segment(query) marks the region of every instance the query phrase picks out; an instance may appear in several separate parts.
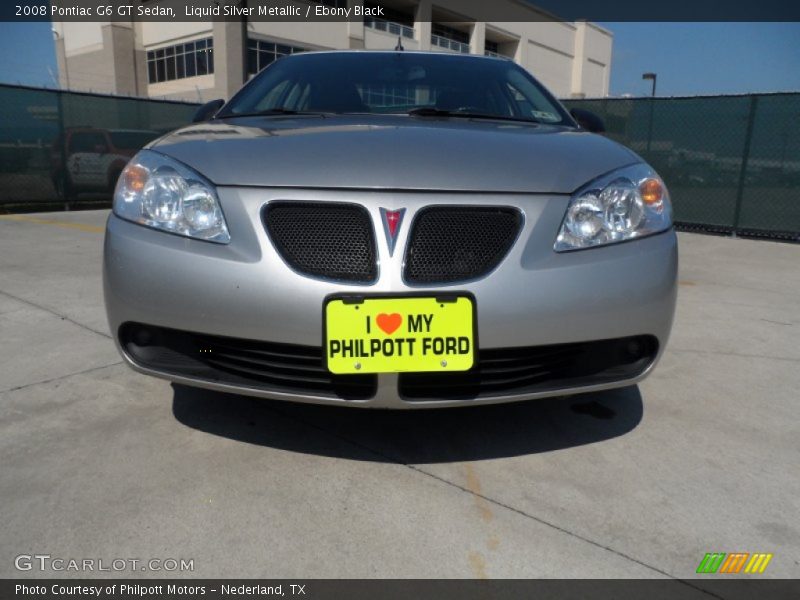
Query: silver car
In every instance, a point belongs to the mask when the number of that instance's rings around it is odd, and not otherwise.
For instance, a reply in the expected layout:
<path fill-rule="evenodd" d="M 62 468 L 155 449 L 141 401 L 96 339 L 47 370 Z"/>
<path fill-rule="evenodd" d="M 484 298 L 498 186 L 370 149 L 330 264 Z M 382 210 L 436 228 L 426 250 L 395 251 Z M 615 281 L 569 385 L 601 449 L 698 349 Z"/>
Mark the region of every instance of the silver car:
<path fill-rule="evenodd" d="M 119 179 L 105 237 L 104 270 L 105 299 L 111 330 L 123 358 L 137 371 L 189 385 L 267 398 L 356 407 L 419 408 L 505 402 L 628 386 L 651 372 L 667 344 L 676 300 L 677 246 L 668 193 L 657 173 L 632 151 L 588 130 L 600 130 L 599 120 L 588 113 L 569 112 L 532 76 L 509 60 L 440 53 L 392 52 L 320 52 L 295 55 L 278 60 L 246 84 L 229 102 L 215 101 L 201 108 L 196 123 L 156 140 L 132 159 Z"/>

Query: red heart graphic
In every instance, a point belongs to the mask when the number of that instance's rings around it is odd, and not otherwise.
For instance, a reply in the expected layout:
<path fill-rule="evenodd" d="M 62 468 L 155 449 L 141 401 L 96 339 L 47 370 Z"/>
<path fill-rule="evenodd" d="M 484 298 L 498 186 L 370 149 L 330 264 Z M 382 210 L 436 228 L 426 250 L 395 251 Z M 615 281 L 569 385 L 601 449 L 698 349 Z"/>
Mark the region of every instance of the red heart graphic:
<path fill-rule="evenodd" d="M 402 316 L 397 313 L 388 314 L 382 313 L 376 316 L 376 323 L 386 334 L 390 335 L 396 331 L 400 326 L 402 322 Z"/>

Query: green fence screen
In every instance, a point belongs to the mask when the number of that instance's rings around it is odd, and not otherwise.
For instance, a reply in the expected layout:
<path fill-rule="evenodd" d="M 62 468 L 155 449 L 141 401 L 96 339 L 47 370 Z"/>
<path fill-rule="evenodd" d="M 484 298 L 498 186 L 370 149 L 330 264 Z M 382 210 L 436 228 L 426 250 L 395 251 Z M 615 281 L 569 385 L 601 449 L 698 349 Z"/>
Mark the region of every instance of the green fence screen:
<path fill-rule="evenodd" d="M 679 227 L 800 240 L 800 93 L 734 96 L 579 100 L 564 101 L 568 108 L 590 109 L 604 119 L 609 137 L 633 149 L 657 169 L 669 186 Z M 74 203 L 92 196 L 107 205 L 114 179 L 127 158 L 149 140 L 190 122 L 196 104 L 48 90 L 0 84 L 0 212 Z"/>
<path fill-rule="evenodd" d="M 162 134 L 189 123 L 197 105 L 193 104 L 50 90 L 0 84 L 0 212 L 49 208 L 93 200 L 108 205 L 113 182 L 127 159 L 147 142 Z"/>
<path fill-rule="evenodd" d="M 800 93 L 737 96 L 579 100 L 566 101 L 567 108 L 586 108 L 605 120 L 607 136 L 635 150 L 662 175 L 670 190 L 674 206 L 675 219 L 682 228 L 756 235 L 800 240 Z"/>

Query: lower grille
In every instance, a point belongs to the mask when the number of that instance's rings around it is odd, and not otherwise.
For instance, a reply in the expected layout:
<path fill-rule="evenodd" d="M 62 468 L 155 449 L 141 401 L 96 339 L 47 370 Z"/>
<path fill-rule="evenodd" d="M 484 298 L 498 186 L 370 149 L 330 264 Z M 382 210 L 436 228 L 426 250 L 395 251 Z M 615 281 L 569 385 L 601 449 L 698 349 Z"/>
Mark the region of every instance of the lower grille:
<path fill-rule="evenodd" d="M 478 362 L 472 370 L 459 373 L 428 373 L 400 374 L 399 389 L 401 396 L 409 400 L 473 399 L 483 397 L 521 394 L 622 381 L 640 375 L 655 359 L 658 349 L 658 342 L 654 336 L 637 336 L 617 339 L 578 343 L 530 347 L 480 350 Z"/>
<path fill-rule="evenodd" d="M 264 211 L 264 224 L 279 254 L 293 269 L 303 274 L 328 279 L 352 282 L 370 283 L 377 279 L 376 249 L 374 231 L 368 211 L 360 205 L 344 203 L 322 202 L 299 202 L 277 201 L 269 204 Z"/>
<path fill-rule="evenodd" d="M 511 248 L 520 230 L 522 218 L 518 210 L 506 207 L 452 206 L 434 206 L 423 209 L 417 214 L 410 233 L 406 258 L 405 277 L 407 282 L 424 284 L 451 283 L 479 278 L 489 273 L 501 262 Z"/>
<path fill-rule="evenodd" d="M 126 322 L 120 329 L 119 336 L 121 346 L 137 364 L 171 375 L 191 377 L 207 381 L 247 386 L 270 391 L 327 396 L 351 400 L 364 400 L 374 396 L 378 379 L 373 375 L 333 375 L 323 365 L 321 348 L 306 346 L 256 341 L 193 333 Z"/>

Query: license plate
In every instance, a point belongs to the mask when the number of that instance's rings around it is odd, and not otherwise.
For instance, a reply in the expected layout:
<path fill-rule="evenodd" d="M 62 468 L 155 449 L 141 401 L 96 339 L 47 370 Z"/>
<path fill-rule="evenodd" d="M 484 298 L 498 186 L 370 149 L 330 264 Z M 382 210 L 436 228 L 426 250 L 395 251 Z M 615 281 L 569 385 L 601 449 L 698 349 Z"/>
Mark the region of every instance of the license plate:
<path fill-rule="evenodd" d="M 464 295 L 432 297 L 366 297 L 329 299 L 324 308 L 324 344 L 327 369 L 336 374 L 462 371 L 468 370 L 473 366 L 475 353 L 475 307 L 473 298 Z"/>

